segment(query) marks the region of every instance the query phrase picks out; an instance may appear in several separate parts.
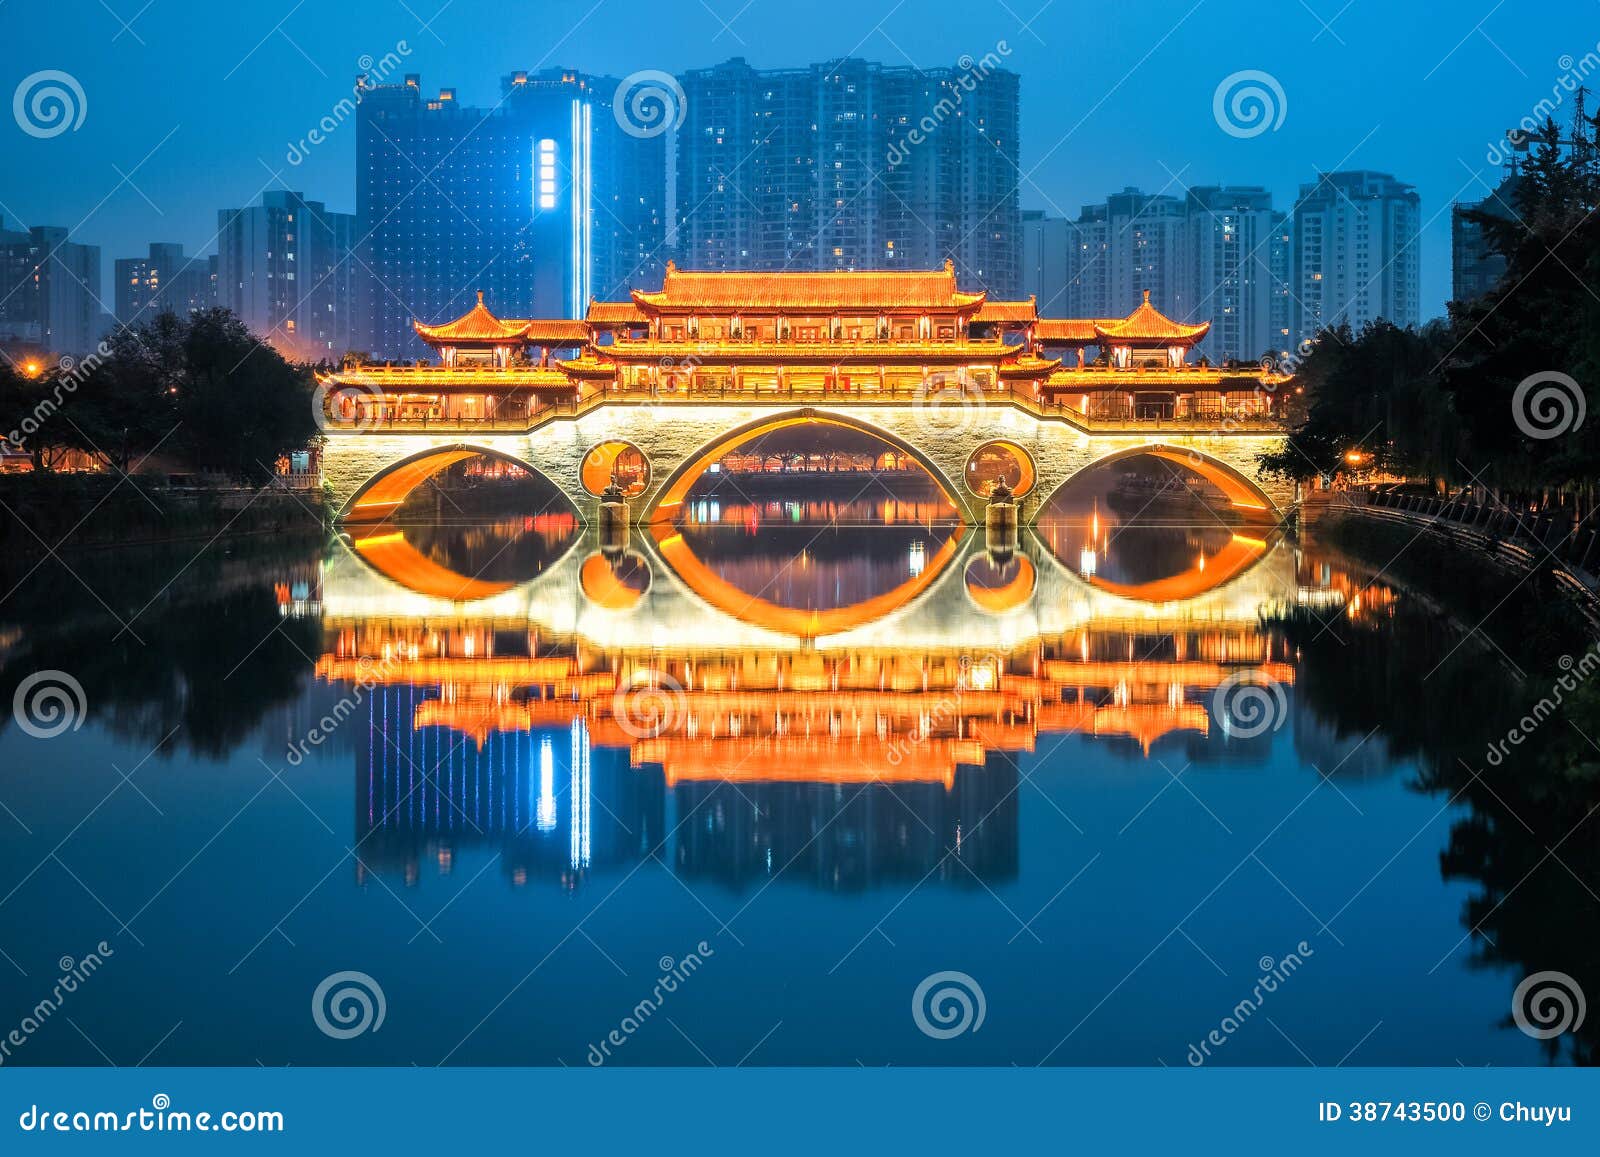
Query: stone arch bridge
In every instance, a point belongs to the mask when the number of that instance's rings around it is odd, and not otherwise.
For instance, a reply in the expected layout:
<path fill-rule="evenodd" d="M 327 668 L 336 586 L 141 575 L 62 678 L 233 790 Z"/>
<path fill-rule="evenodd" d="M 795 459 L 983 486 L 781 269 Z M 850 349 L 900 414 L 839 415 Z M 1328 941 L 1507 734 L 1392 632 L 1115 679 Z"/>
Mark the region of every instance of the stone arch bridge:
<path fill-rule="evenodd" d="M 1220 429 L 1089 429 L 1068 417 L 1042 413 L 1008 402 L 948 408 L 878 403 L 783 407 L 755 404 L 615 401 L 569 415 L 552 415 L 526 432 L 475 432 L 458 427 L 443 431 L 329 430 L 322 457 L 323 476 L 341 520 L 368 523 L 391 515 L 419 485 L 451 464 L 481 453 L 499 456 L 535 470 L 556 486 L 586 520 L 595 513 L 594 466 L 596 449 L 621 442 L 638 449 L 649 465 L 649 483 L 631 502 L 634 517 L 670 516 L 704 467 L 741 443 L 764 432 L 809 424 L 862 431 L 913 457 L 940 482 L 968 522 L 981 522 L 984 497 L 964 482 L 974 452 L 997 441 L 1022 454 L 1035 479 L 1025 503 L 1030 514 L 1063 484 L 1090 466 L 1138 454 L 1152 454 L 1192 469 L 1217 486 L 1240 512 L 1276 519 L 1293 504 L 1293 484 L 1260 477 L 1257 456 L 1282 444 L 1282 433 Z"/>

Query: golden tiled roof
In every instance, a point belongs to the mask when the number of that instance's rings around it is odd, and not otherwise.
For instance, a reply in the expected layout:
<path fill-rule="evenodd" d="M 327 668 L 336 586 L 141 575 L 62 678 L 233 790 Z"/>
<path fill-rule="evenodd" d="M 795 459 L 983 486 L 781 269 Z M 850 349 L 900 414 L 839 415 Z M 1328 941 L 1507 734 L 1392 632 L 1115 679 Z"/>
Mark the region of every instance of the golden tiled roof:
<path fill-rule="evenodd" d="M 605 325 L 616 324 L 644 324 L 648 319 L 635 302 L 630 300 L 625 302 L 603 301 L 591 301 L 588 308 L 586 319 L 589 323 Z"/>
<path fill-rule="evenodd" d="M 432 326 L 413 320 L 414 329 L 424 341 L 445 345 L 473 342 L 509 343 L 522 339 L 527 333 L 530 323 L 525 320 L 502 320 L 494 316 L 484 305 L 483 293 L 479 290 L 476 305 L 465 314 L 453 321 Z"/>
<path fill-rule="evenodd" d="M 592 339 L 590 330 L 584 321 L 560 319 L 537 319 L 524 323 L 527 327 L 523 339 L 531 344 L 565 347 L 588 345 Z"/>
<path fill-rule="evenodd" d="M 1145 290 L 1143 303 L 1127 318 L 1120 321 L 1100 320 L 1094 326 L 1097 335 L 1109 342 L 1145 342 L 1168 345 L 1192 344 L 1202 339 L 1210 329 L 1210 323 L 1191 324 L 1178 323 L 1167 317 L 1150 303 L 1150 290 Z"/>
<path fill-rule="evenodd" d="M 1031 323 L 1037 319 L 1036 302 L 1032 295 L 1024 301 L 993 301 L 985 300 L 970 320 L 976 323 L 1003 323 L 1008 322 Z"/>
<path fill-rule="evenodd" d="M 959 292 L 952 263 L 937 271 L 880 271 L 748 273 L 684 271 L 669 262 L 660 292 L 633 291 L 632 296 L 640 308 L 650 311 L 833 313 L 842 311 L 947 310 L 971 311 L 983 305 L 987 294 Z"/>
<path fill-rule="evenodd" d="M 1096 330 L 1099 323 L 1096 319 L 1069 319 L 1041 318 L 1034 324 L 1034 340 L 1044 344 L 1093 344 L 1099 339 Z"/>

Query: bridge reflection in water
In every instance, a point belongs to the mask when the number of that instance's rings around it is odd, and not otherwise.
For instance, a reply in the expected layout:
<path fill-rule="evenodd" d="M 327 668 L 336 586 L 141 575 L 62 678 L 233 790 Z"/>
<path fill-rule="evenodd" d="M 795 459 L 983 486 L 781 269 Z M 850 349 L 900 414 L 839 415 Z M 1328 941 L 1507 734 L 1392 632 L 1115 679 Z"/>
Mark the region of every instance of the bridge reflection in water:
<path fill-rule="evenodd" d="M 414 883 L 426 858 L 448 872 L 459 848 L 491 847 L 513 884 L 554 878 L 573 889 L 591 872 L 657 859 L 683 874 L 740 886 L 779 875 L 841 890 L 931 876 L 960 886 L 997 885 L 1018 872 L 1020 760 L 1048 745 L 1093 741 L 1142 760 L 1160 743 L 1240 743 L 1218 726 L 1216 690 L 1243 676 L 1293 688 L 1294 658 L 1259 613 L 1303 599 L 1293 554 L 1270 529 L 1227 513 L 1227 497 L 1124 465 L 1044 504 L 1036 531 L 1005 543 L 966 528 L 943 486 L 862 452 L 849 470 L 811 470 L 799 447 L 769 433 L 684 487 L 672 514 L 637 529 L 583 530 L 560 505 L 475 526 L 400 523 L 339 547 L 324 568 L 321 598 L 327 635 L 316 677 L 359 698 L 367 720 L 357 754 L 359 867 L 398 870 Z M 741 469 L 748 461 L 794 465 L 802 481 Z"/>

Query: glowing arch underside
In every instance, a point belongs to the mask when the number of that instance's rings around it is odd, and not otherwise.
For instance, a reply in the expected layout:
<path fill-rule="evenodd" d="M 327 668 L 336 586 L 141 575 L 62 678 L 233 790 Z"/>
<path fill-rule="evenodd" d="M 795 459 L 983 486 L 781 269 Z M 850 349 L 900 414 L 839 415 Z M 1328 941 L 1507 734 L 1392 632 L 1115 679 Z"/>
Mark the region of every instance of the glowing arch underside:
<path fill-rule="evenodd" d="M 460 448 L 439 450 L 405 462 L 378 476 L 356 495 L 344 517 L 347 521 L 370 522 L 386 518 L 400 508 L 411 493 L 427 479 L 457 463 L 481 455 L 482 451 Z"/>
<path fill-rule="evenodd" d="M 801 413 L 788 415 L 741 428 L 719 438 L 676 472 L 657 499 L 649 517 L 651 522 L 669 523 L 676 518 L 689 491 L 704 475 L 712 464 L 740 445 L 774 432 L 796 426 L 811 425 L 829 426 L 867 435 L 892 448 L 908 453 L 928 475 L 950 506 L 959 514 L 967 508 L 930 459 L 915 447 L 869 425 L 828 414 Z"/>
<path fill-rule="evenodd" d="M 1185 468 L 1195 473 L 1222 491 L 1232 507 L 1242 510 L 1269 513 L 1274 510 L 1273 504 L 1264 491 L 1233 469 L 1205 456 L 1159 445 L 1152 445 L 1117 454 L 1093 464 L 1097 466 L 1139 455 L 1147 455 Z"/>
<path fill-rule="evenodd" d="M 441 565 L 426 557 L 400 532 L 356 539 L 351 545 L 357 554 L 381 574 L 416 593 L 456 602 L 464 602 L 493 597 L 513 588 L 514 583 L 487 581 L 466 576 Z"/>

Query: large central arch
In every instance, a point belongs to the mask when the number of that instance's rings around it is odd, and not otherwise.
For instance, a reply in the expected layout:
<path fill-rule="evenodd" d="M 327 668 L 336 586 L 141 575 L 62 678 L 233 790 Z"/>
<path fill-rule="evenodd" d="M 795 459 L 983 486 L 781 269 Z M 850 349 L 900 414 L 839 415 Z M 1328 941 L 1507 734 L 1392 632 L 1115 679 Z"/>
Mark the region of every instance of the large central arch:
<path fill-rule="evenodd" d="M 362 484 L 346 504 L 340 515 L 341 521 L 355 523 L 374 523 L 383 521 L 396 512 L 413 492 L 427 480 L 453 465 L 477 456 L 494 458 L 514 465 L 550 483 L 548 477 L 527 461 L 501 451 L 465 443 L 428 447 L 389 465 Z"/>
<path fill-rule="evenodd" d="M 957 486 L 930 456 L 918 447 L 874 424 L 842 414 L 806 408 L 757 419 L 723 434 L 679 465 L 665 481 L 658 492 L 648 520 L 652 523 L 669 523 L 676 519 L 689 490 L 711 465 L 737 446 L 753 438 L 782 429 L 811 424 L 835 427 L 866 434 L 908 455 L 927 471 L 944 496 L 966 521 L 973 523 L 975 512 L 962 487 Z"/>

